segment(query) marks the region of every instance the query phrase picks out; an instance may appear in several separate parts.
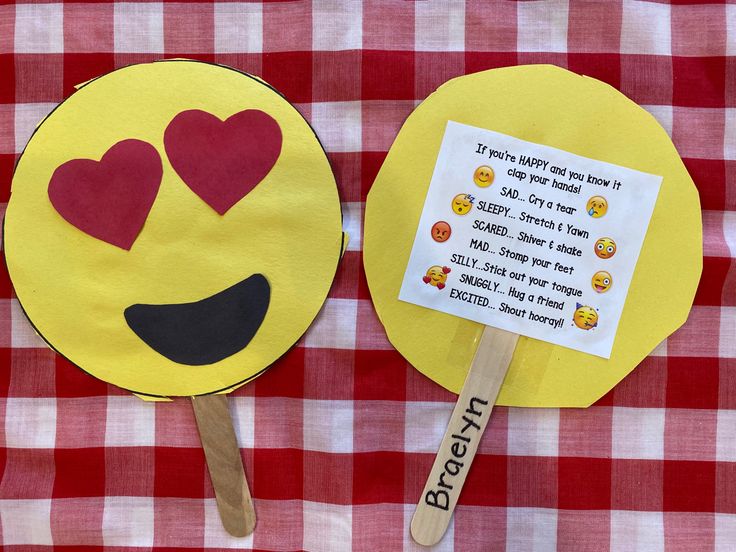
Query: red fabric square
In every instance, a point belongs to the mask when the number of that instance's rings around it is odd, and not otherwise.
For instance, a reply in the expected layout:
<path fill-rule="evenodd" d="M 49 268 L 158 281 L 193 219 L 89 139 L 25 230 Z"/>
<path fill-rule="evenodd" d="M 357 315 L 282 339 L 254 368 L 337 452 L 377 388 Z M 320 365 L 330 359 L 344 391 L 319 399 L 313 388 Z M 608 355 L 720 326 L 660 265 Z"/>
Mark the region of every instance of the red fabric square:
<path fill-rule="evenodd" d="M 465 73 L 469 74 L 490 69 L 501 67 L 513 66 L 519 64 L 516 52 L 465 52 Z"/>
<path fill-rule="evenodd" d="M 726 107 L 736 107 L 736 56 L 733 55 L 726 58 L 725 63 L 726 64 L 725 89 Z"/>
<path fill-rule="evenodd" d="M 163 18 L 164 50 L 168 57 L 183 52 L 189 52 L 195 54 L 205 54 L 211 58 L 214 50 L 214 3 L 188 3 L 164 2 L 163 7 Z M 200 59 L 200 55 L 193 56 Z"/>
<path fill-rule="evenodd" d="M 380 503 L 378 504 L 356 505 L 352 507 L 352 551 L 357 552 L 376 552 L 376 543 L 380 542 L 381 549 L 387 551 L 402 550 L 404 541 L 407 537 L 404 525 L 405 512 L 403 504 L 392 504 Z"/>
<path fill-rule="evenodd" d="M 667 360 L 668 367 L 667 380 L 667 408 L 695 408 L 718 409 L 719 378 L 719 363 L 717 358 L 694 358 L 672 357 Z"/>
<path fill-rule="evenodd" d="M 736 514 L 736 463 L 732 462 L 716 462 L 716 468 L 715 491 L 715 510 L 718 512 Z"/>
<path fill-rule="evenodd" d="M 609 84 L 615 88 L 620 88 L 621 82 L 621 63 L 619 54 L 588 54 L 568 53 L 568 70 L 598 79 Z"/>
<path fill-rule="evenodd" d="M 550 508 L 557 508 L 558 458 L 551 457 L 508 456 L 507 468 L 508 472 L 508 506 Z"/>
<path fill-rule="evenodd" d="M 378 351 L 374 350 L 357 350 L 355 354 L 355 377 L 354 400 L 394 400 L 401 401 L 406 400 L 406 380 L 407 370 L 415 370 L 407 365 L 407 361 L 395 350 Z"/>
<path fill-rule="evenodd" d="M 395 3 L 378 0 L 363 0 L 363 49 L 368 50 L 413 50 L 415 38 L 414 32 L 415 18 L 415 8 L 412 2 L 401 2 Z"/>
<path fill-rule="evenodd" d="M 68 97 L 76 91 L 76 86 L 115 70 L 115 61 L 113 53 L 68 53 L 64 55 L 64 97 Z"/>
<path fill-rule="evenodd" d="M 611 460 L 607 458 L 581 458 L 559 457 L 558 506 L 561 509 L 611 509 Z"/>
<path fill-rule="evenodd" d="M 343 202 L 358 202 L 365 199 L 361 196 L 362 156 L 360 152 L 330 152 L 328 157 L 336 179 L 340 200 Z"/>
<path fill-rule="evenodd" d="M 454 550 L 465 552 L 485 552 L 499 550 L 506 550 L 512 547 L 507 547 L 507 514 L 505 510 L 500 508 L 480 508 L 458 504 L 454 512 Z"/>
<path fill-rule="evenodd" d="M 107 399 L 104 395 L 97 397 L 57 399 L 56 404 L 56 434 L 55 447 L 68 448 L 105 447 L 105 435 L 107 404 Z"/>
<path fill-rule="evenodd" d="M 673 6 L 671 12 L 671 33 L 672 55 L 677 56 L 724 56 L 726 52 L 727 31 L 726 26 L 726 11 L 725 6 L 713 3 L 703 5 Z"/>
<path fill-rule="evenodd" d="M 0 154 L 0 202 L 8 202 L 10 195 L 10 190 L 15 164 L 15 154 L 5 153 L 7 154 Z M 6 266 L 4 262 L 0 268 L 0 272 L 7 273 Z M 9 295 L 3 295 L 2 292 L 4 288 L 0 287 L 0 297 L 9 297 Z M 0 67 L 0 73 L 2 70 Z"/>
<path fill-rule="evenodd" d="M 436 383 L 418 370 L 407 364 L 407 368 L 406 401 L 432 401 L 449 402 L 456 403 L 458 396 Z"/>
<path fill-rule="evenodd" d="M 329 400 L 351 400 L 353 396 L 353 370 L 355 351 L 344 349 L 304 348 L 304 364 L 311 368 L 304 371 L 304 386 L 303 397 L 308 399 Z"/>
<path fill-rule="evenodd" d="M 304 475 L 304 465 L 303 452 L 299 450 L 280 448 L 274 449 L 258 448 L 253 451 L 253 466 L 251 478 L 251 489 L 253 498 L 275 500 L 290 500 L 294 499 L 301 500 L 303 496 Z"/>
<path fill-rule="evenodd" d="M 330 454 L 313 451 L 304 451 L 304 500 L 323 503 L 350 505 L 352 498 L 353 462 L 351 454 Z"/>
<path fill-rule="evenodd" d="M 257 528 L 253 534 L 253 552 L 269 552 L 275 550 L 299 550 L 303 548 L 304 524 L 303 503 L 299 501 L 262 501 L 256 504 Z"/>
<path fill-rule="evenodd" d="M 675 552 L 691 552 L 694 542 L 696 550 L 716 550 L 715 543 L 715 516 L 711 513 L 687 512 L 664 512 L 663 516 L 664 536 L 664 550 Z"/>
<path fill-rule="evenodd" d="M 204 450 L 200 447 L 194 448 L 155 447 L 154 495 L 158 497 L 204 498 L 205 485 L 211 486 L 205 462 Z"/>
<path fill-rule="evenodd" d="M 84 544 L 84 552 L 92 550 L 91 546 L 99 546 L 101 551 L 103 543 L 102 525 L 104 509 L 104 497 L 69 498 L 53 501 L 51 505 L 50 520 L 51 532 L 54 544 L 54 550 L 59 549 L 77 550 Z"/>
<path fill-rule="evenodd" d="M 2 365 L 2 371 L 10 371 L 9 397 L 53 397 L 59 395 L 55 388 L 54 373 L 56 354 L 49 349 L 42 349 L 25 348 L 21 349 L 12 349 L 6 357 L 11 362 Z"/>
<path fill-rule="evenodd" d="M 81 497 L 90 496 L 103 496 L 105 492 L 105 449 L 102 447 L 90 448 L 64 449 L 54 449 L 55 475 L 53 493 L 53 498 Z"/>
<path fill-rule="evenodd" d="M 468 472 L 466 481 L 457 504 L 492 506 L 507 506 L 507 456 L 477 454 Z"/>
<path fill-rule="evenodd" d="M 620 91 L 636 102 L 645 105 L 669 105 L 672 101 L 672 61 L 670 57 L 666 56 L 621 54 L 620 59 Z"/>
<path fill-rule="evenodd" d="M 152 496 L 154 491 L 155 461 L 155 449 L 151 447 L 106 447 L 105 452 L 105 496 Z"/>
<path fill-rule="evenodd" d="M 20 103 L 49 102 L 60 102 L 63 98 L 64 55 L 60 54 L 15 54 L 15 102 Z M 26 144 L 18 144 L 17 149 L 22 147 Z"/>
<path fill-rule="evenodd" d="M 736 359 L 721 359 L 719 365 L 719 409 L 736 409 Z"/>
<path fill-rule="evenodd" d="M 11 104 L 15 101 L 15 72 L 14 55 L 4 50 L 0 54 L 0 75 L 4 75 L 0 82 L 0 103 Z"/>
<path fill-rule="evenodd" d="M 611 464 L 611 508 L 618 510 L 660 511 L 662 507 L 663 485 L 663 462 L 658 460 L 620 459 L 612 459 Z"/>
<path fill-rule="evenodd" d="M 107 394 L 116 388 L 95 377 L 84 371 L 60 355 L 56 353 L 54 357 L 55 365 L 55 381 L 56 395 L 59 397 L 83 397 L 101 395 Z"/>
<path fill-rule="evenodd" d="M 263 64 L 262 75 L 265 80 L 273 86 L 291 102 L 296 103 L 306 103 L 312 101 L 312 52 L 280 52 L 263 55 Z"/>
<path fill-rule="evenodd" d="M 355 452 L 367 452 L 384 449 L 389 450 L 404 450 L 404 431 L 406 408 L 404 402 L 385 400 L 376 401 L 366 400 L 353 400 L 353 448 Z"/>
<path fill-rule="evenodd" d="M 689 512 L 700 511 L 713 512 L 715 504 L 715 482 L 716 462 L 684 461 L 664 461 L 663 485 L 663 508 L 667 511 L 676 511 Z"/>
<path fill-rule="evenodd" d="M 734 272 L 734 260 L 729 257 L 703 257 L 703 271 L 694 300 L 694 305 L 707 305 L 711 306 L 728 305 L 729 300 L 735 294 L 727 294 L 726 282 L 730 274 Z"/>
<path fill-rule="evenodd" d="M 365 151 L 361 153 L 361 184 L 360 201 L 366 201 L 368 192 L 369 192 L 382 165 L 385 159 L 387 151 L 375 152 Z"/>
<path fill-rule="evenodd" d="M 612 392 L 614 397 L 613 406 L 652 408 L 664 407 L 666 402 L 667 364 L 667 357 L 648 356 L 638 366 L 613 388 Z"/>
<path fill-rule="evenodd" d="M 113 34 L 114 30 L 114 4 L 92 3 L 64 3 L 63 8 L 63 24 L 64 48 L 65 52 L 111 52 L 114 48 Z"/>
<path fill-rule="evenodd" d="M 362 268 L 360 253 L 356 251 L 345 251 L 339 264 L 328 297 L 332 298 L 353 299 L 356 295 L 358 284 L 358 275 Z M 359 240 L 361 236 L 350 236 L 347 240 Z"/>
<path fill-rule="evenodd" d="M 610 456 L 612 444 L 612 421 L 613 409 L 606 407 L 593 407 L 586 409 L 561 409 L 559 416 L 559 456 Z"/>
<path fill-rule="evenodd" d="M 262 35 L 263 39 L 263 52 L 268 53 L 276 51 L 310 51 L 312 46 L 312 7 L 310 2 L 268 2 L 263 5 L 262 15 L 263 25 Z"/>
<path fill-rule="evenodd" d="M 551 64 L 566 68 L 568 67 L 568 54 L 557 52 L 518 52 L 517 56 L 518 64 Z"/>
<path fill-rule="evenodd" d="M 731 189 L 731 184 L 727 180 L 727 171 L 728 163 L 720 159 L 707 159 L 683 158 L 684 163 L 699 192 L 702 209 L 717 210 L 728 209 L 726 193 Z M 736 202 L 736 195 L 732 198 Z M 736 162 L 731 166 L 736 167 Z"/>
<path fill-rule="evenodd" d="M 725 72 L 726 66 L 724 57 L 672 57 L 673 69 L 673 95 L 672 102 L 675 106 L 698 107 L 725 107 Z"/>
<path fill-rule="evenodd" d="M 406 455 L 399 452 L 378 451 L 353 454 L 353 481 L 352 504 L 391 503 L 402 503 L 404 499 L 404 475 Z M 424 476 L 430 474 L 428 469 Z"/>
<path fill-rule="evenodd" d="M 560 509 L 557 516 L 557 540 L 556 544 L 558 550 L 573 550 L 577 552 L 599 552 L 607 549 L 610 541 L 611 523 L 611 511 L 585 511 L 571 510 L 567 511 Z"/>
<path fill-rule="evenodd" d="M 361 52 L 357 50 L 331 52 L 317 51 L 313 52 L 313 69 L 314 73 L 313 96 L 313 101 L 317 102 L 332 101 L 355 101 L 361 99 Z"/>
<path fill-rule="evenodd" d="M 156 552 L 167 549 L 175 550 L 186 548 L 204 547 L 205 541 L 204 537 L 205 529 L 205 509 L 203 501 L 180 498 L 161 498 L 157 495 L 154 501 L 154 534 L 153 545 Z"/>
<path fill-rule="evenodd" d="M 385 329 L 378 318 L 375 310 L 371 301 L 367 300 L 358 301 L 356 328 L 356 341 L 355 345 L 357 350 L 371 349 L 372 350 L 387 350 L 392 348 L 388 340 Z"/>
<path fill-rule="evenodd" d="M 11 357 L 14 350 L 8 347 L 0 347 L 0 397 L 11 397 L 10 390 L 12 370 L 10 369 L 11 365 Z M 4 445 L 4 432 L 0 432 L 0 450 Z M 0 466 L 5 465 L 0 462 Z"/>
<path fill-rule="evenodd" d="M 262 63 L 263 55 L 259 53 L 216 53 L 214 57 L 214 62 L 220 64 L 227 66 L 252 75 L 262 75 Z"/>
<path fill-rule="evenodd" d="M 465 73 L 465 54 L 462 52 L 417 52 L 415 55 L 416 72 L 415 83 L 416 97 L 423 100 L 448 80 L 456 77 L 461 76 Z"/>
<path fill-rule="evenodd" d="M 54 458 L 54 451 L 50 449 L 5 448 L 4 436 L 3 434 L 2 449 L 4 455 L 0 480 L 0 496 L 4 499 L 46 499 L 52 496 L 55 475 Z"/>
<path fill-rule="evenodd" d="M 265 397 L 302 397 L 304 389 L 304 366 L 305 350 L 301 347 L 293 347 L 273 364 L 270 368 L 250 384 L 256 396 Z"/>
<path fill-rule="evenodd" d="M 364 50 L 362 61 L 362 100 L 409 100 L 414 99 L 415 52 L 382 51 Z"/>
<path fill-rule="evenodd" d="M 517 43 L 517 13 L 516 4 L 498 0 L 468 0 L 465 7 L 465 48 L 469 51 L 485 51 L 490 52 L 515 51 Z"/>
<path fill-rule="evenodd" d="M 569 3 L 568 20 L 567 45 L 569 51 L 582 53 L 591 52 L 617 52 L 620 48 L 620 34 L 622 19 L 623 6 L 621 2 L 609 2 L 605 3 L 585 1 L 572 1 Z"/>

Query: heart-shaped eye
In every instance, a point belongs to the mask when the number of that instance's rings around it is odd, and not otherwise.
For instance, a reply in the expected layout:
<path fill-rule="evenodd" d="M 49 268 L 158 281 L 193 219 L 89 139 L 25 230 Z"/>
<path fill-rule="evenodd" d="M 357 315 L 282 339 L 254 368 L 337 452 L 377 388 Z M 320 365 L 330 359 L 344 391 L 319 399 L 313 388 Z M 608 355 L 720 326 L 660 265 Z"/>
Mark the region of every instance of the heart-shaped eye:
<path fill-rule="evenodd" d="M 164 145 L 171 165 L 182 179 L 196 194 L 222 216 L 263 180 L 275 164 L 281 151 L 282 141 L 281 129 L 275 119 L 263 111 L 251 109 L 236 113 L 223 121 L 211 114 L 200 110 L 190 110 L 179 113 L 169 124 L 164 133 Z"/>
<path fill-rule="evenodd" d="M 89 235 L 118 247 L 129 250 L 140 232 L 156 197 L 162 179 L 162 162 L 157 150 L 147 142 L 128 138 L 111 146 L 99 161 L 88 159 L 74 159 L 60 165 L 54 172 L 48 185 L 48 196 L 56 211 L 68 222 Z"/>

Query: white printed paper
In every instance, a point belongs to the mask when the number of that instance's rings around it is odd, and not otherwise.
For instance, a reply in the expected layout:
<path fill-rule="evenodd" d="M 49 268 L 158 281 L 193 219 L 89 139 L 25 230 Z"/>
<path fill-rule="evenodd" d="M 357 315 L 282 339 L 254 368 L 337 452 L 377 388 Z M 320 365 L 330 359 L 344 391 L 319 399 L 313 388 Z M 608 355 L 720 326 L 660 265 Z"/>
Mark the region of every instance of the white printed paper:
<path fill-rule="evenodd" d="M 399 296 L 401 300 L 609 359 L 629 286 L 661 184 L 661 177 L 577 155 L 556 148 L 532 143 L 499 133 L 450 121 L 446 128 Z"/>

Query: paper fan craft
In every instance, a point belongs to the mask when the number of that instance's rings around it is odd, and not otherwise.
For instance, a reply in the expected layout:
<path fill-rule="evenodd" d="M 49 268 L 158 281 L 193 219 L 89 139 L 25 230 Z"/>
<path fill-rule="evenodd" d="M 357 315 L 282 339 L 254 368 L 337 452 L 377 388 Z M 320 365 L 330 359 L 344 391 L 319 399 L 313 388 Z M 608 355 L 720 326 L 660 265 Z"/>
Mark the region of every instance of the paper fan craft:
<path fill-rule="evenodd" d="M 494 404 L 539 407 L 586 407 L 602 396 L 687 319 L 702 268 L 702 231 L 698 193 L 668 135 L 648 112 L 605 83 L 552 66 L 539 65 L 497 69 L 450 80 L 418 106 L 403 125 L 367 197 L 363 259 L 373 302 L 393 346 L 424 375 L 460 395 L 411 525 L 412 536 L 420 544 L 436 544 L 444 534 Z"/>
<path fill-rule="evenodd" d="M 45 119 L 32 136 L 17 165 L 4 224 L 4 244 L 8 268 L 20 304 L 39 334 L 52 348 L 91 375 L 152 400 L 175 396 L 191 396 L 224 528 L 241 537 L 252 532 L 256 519 L 224 394 L 259 375 L 299 340 L 320 310 L 333 280 L 343 244 L 340 205 L 335 181 L 323 149 L 307 122 L 281 95 L 259 79 L 222 66 L 184 60 L 172 60 L 125 67 L 84 84 Z"/>

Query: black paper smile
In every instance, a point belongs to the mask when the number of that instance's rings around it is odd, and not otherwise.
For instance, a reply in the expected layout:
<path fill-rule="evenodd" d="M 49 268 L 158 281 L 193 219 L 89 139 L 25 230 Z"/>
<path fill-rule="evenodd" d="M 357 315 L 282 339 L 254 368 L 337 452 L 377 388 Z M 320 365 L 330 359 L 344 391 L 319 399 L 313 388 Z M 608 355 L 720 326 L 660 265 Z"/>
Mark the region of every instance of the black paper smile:
<path fill-rule="evenodd" d="M 215 363 L 245 348 L 261 326 L 270 302 L 270 286 L 263 274 L 254 274 L 230 287 L 209 297 L 191 303 L 171 304 L 135 304 L 125 308 L 124 315 L 128 325 L 143 341 L 160 354 L 177 363 L 189 365 L 202 365 Z"/>

